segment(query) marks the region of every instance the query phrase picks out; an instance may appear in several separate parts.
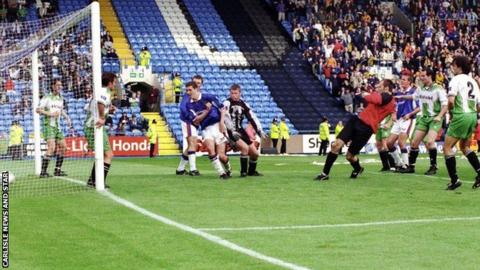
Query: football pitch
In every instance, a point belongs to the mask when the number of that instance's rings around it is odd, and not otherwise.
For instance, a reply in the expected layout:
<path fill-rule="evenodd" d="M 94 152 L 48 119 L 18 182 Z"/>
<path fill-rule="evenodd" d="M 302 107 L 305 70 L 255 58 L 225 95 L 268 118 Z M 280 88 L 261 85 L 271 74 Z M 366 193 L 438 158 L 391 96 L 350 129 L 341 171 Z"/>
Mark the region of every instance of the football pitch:
<path fill-rule="evenodd" d="M 325 158 L 314 156 L 261 156 L 258 168 L 264 177 L 239 178 L 239 157 L 231 157 L 235 175 L 228 181 L 219 180 L 206 157 L 196 159 L 202 176 L 196 177 L 174 175 L 179 158 L 167 157 L 152 159 L 115 159 L 108 177 L 111 191 L 100 193 L 72 182 L 85 179 L 52 179 L 44 181 L 60 181 L 65 192 L 36 192 L 34 187 L 24 196 L 10 195 L 10 269 L 17 269 L 466 269 L 480 269 L 480 191 L 470 189 L 474 179 L 473 170 L 465 159 L 457 158 L 459 177 L 465 184 L 454 192 L 444 190 L 448 181 L 443 158 L 439 158 L 439 175 L 432 178 L 421 174 L 428 169 L 428 159 L 420 158 L 415 176 L 379 172 L 381 165 L 376 156 L 360 156 L 366 171 L 356 180 L 349 179 L 351 168 L 342 155 L 332 170 L 329 181 L 317 182 L 313 180 L 322 167 Z M 84 170 L 89 171 L 91 162 L 80 165 Z M 12 186 L 21 185 L 20 177 Z"/>

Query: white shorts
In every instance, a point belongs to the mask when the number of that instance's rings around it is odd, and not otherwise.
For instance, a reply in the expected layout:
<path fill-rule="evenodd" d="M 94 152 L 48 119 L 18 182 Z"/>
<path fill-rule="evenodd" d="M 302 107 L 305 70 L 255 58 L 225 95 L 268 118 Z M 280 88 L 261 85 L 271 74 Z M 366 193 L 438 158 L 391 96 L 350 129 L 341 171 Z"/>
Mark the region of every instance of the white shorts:
<path fill-rule="evenodd" d="M 404 120 L 403 118 L 398 120 L 394 123 L 394 124 L 391 130 L 391 134 L 393 134 L 398 135 L 402 133 L 407 134 L 409 135 L 413 129 L 414 120 L 410 119 L 408 120 Z"/>
<path fill-rule="evenodd" d="M 186 122 L 182 121 L 181 122 L 182 132 L 183 138 L 186 138 L 192 136 L 196 137 L 198 136 L 198 132 L 196 127 Z"/>
<path fill-rule="evenodd" d="M 226 137 L 220 132 L 219 127 L 219 123 L 216 123 L 205 128 L 202 133 L 203 133 L 203 138 L 204 140 L 209 139 L 213 140 L 215 144 L 215 145 L 219 145 L 223 143 L 226 143 L 227 141 Z"/>
<path fill-rule="evenodd" d="M 182 129 L 183 145 L 183 150 L 185 150 L 188 148 L 188 144 L 187 137 L 193 136 L 194 137 L 198 137 L 198 131 L 196 127 L 186 122 L 182 121 L 181 122 Z"/>

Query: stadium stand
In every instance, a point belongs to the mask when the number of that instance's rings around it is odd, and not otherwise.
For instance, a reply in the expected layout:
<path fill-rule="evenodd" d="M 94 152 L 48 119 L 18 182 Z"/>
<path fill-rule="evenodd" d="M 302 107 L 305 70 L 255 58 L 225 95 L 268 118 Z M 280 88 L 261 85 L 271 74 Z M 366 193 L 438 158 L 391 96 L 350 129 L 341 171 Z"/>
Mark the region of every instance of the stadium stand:
<path fill-rule="evenodd" d="M 228 51 L 220 51 L 212 52 L 209 47 L 200 45 L 181 10 L 179 5 L 174 1 L 144 1 L 138 2 L 138 9 L 130 10 L 131 1 L 114 0 L 113 3 L 128 38 L 137 54 L 143 46 L 147 46 L 152 54 L 152 63 L 154 72 L 158 73 L 167 72 L 179 72 L 183 78 L 189 78 L 198 73 L 205 77 L 204 91 L 216 94 L 222 99 L 226 97 L 230 85 L 234 83 L 242 84 L 245 100 L 250 103 L 255 110 L 264 128 L 268 130 L 271 118 L 284 115 L 283 111 L 278 107 L 271 97 L 269 89 L 255 69 L 243 69 L 244 61 L 235 57 L 242 54 L 232 46 Z M 178 108 L 178 104 L 167 104 L 162 107 L 162 113 L 165 117 L 178 142 L 182 142 Z M 206 31 L 220 39 L 225 32 L 214 27 Z M 138 17 L 147 17 L 151 20 L 137 20 Z M 210 5 L 209 14 L 215 14 Z M 296 133 L 296 129 L 289 123 L 291 129 Z M 225 40 L 233 40 L 230 36 Z M 223 67 L 218 64 L 227 65 Z M 175 17 L 170 15 L 175 13 Z"/>
<path fill-rule="evenodd" d="M 318 120 L 325 116 L 334 121 L 343 120 L 347 115 L 340 107 L 337 101 L 322 90 L 322 86 L 311 74 L 310 69 L 303 59 L 302 54 L 286 40 L 285 36 L 279 31 L 279 26 L 273 24 L 274 18 L 267 13 L 266 7 L 253 1 L 213 0 L 214 6 L 220 13 L 228 29 L 247 58 L 251 65 L 255 66 L 271 90 L 274 99 L 286 113 L 297 129 L 306 133 L 318 130 Z"/>
<path fill-rule="evenodd" d="M 478 75 L 478 64 L 480 60 L 478 41 L 480 37 L 478 19 L 479 6 L 476 2 L 467 1 L 463 4 L 445 1 L 395 1 L 410 18 L 412 26 L 416 30 L 413 37 L 394 24 L 389 10 L 378 1 L 361 1 L 325 2 L 327 6 L 321 6 L 318 2 L 294 3 L 290 1 L 284 1 L 287 20 L 281 22 L 296 44 L 304 53 L 304 57 L 312 65 L 312 70 L 330 94 L 337 97 L 345 93 L 358 96 L 361 91 L 378 81 L 377 76 L 372 68 L 379 67 L 387 71 L 380 76 L 397 75 L 406 70 L 415 74 L 422 68 L 431 67 L 437 72 L 436 82 L 446 86 L 451 75 L 448 67 L 456 50 L 460 48 L 476 62 L 474 73 Z M 356 98 L 355 107 L 357 112 L 362 109 L 360 99 Z M 273 7 L 278 7 L 279 1 L 268 1 Z"/>

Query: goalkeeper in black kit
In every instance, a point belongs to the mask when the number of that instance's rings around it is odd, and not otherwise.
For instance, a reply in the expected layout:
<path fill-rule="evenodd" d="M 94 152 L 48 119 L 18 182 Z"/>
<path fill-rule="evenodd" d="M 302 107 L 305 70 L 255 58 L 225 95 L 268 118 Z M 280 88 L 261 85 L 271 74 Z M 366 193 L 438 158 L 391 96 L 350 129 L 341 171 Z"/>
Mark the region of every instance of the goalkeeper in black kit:
<path fill-rule="evenodd" d="M 226 124 L 229 140 L 231 145 L 234 150 L 240 151 L 241 155 L 240 159 L 241 167 L 241 177 L 252 176 L 263 176 L 256 170 L 259 153 L 254 143 L 242 125 L 243 120 L 246 118 L 255 131 L 259 136 L 263 137 L 264 135 L 261 125 L 254 113 L 246 102 L 241 99 L 241 87 L 237 84 L 233 84 L 230 88 L 230 97 L 223 102 L 224 107 L 226 111 Z"/>

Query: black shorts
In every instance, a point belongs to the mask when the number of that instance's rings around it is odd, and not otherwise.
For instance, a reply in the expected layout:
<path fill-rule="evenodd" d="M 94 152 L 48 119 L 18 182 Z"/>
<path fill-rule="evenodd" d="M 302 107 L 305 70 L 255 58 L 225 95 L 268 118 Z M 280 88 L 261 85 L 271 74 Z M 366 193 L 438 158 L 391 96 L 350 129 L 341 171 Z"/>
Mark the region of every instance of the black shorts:
<path fill-rule="evenodd" d="M 345 143 L 351 142 L 348 150 L 351 154 L 356 155 L 360 153 L 360 151 L 368 142 L 373 133 L 373 131 L 370 126 L 361 121 L 357 116 L 353 116 L 346 124 L 342 130 L 337 137 L 337 138 L 342 140 Z"/>
<path fill-rule="evenodd" d="M 240 129 L 235 132 L 238 132 L 240 135 L 240 140 L 241 138 L 243 142 L 244 141 L 247 145 L 249 145 L 253 143 L 250 138 L 249 136 L 244 129 Z M 229 131 L 229 138 L 235 141 L 235 140 Z"/>

